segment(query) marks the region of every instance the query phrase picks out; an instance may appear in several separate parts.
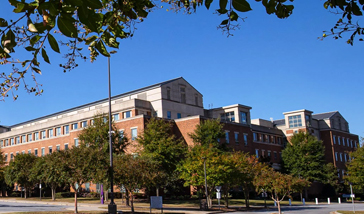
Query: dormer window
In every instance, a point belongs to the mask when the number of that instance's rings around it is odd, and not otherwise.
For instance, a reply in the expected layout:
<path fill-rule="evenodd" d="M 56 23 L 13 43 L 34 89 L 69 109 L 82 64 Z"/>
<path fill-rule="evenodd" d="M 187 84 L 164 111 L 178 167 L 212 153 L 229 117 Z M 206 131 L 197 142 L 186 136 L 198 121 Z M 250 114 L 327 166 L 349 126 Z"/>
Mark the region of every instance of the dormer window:
<path fill-rule="evenodd" d="M 247 124 L 247 113 L 245 112 L 240 112 L 240 123 L 245 124 Z"/>
<path fill-rule="evenodd" d="M 305 115 L 305 119 L 306 125 L 307 127 L 311 127 L 311 116 L 309 115 Z"/>
<path fill-rule="evenodd" d="M 294 116 L 290 116 L 288 117 L 289 123 L 289 128 L 301 127 L 302 125 L 301 115 L 292 115 Z"/>
<path fill-rule="evenodd" d="M 235 119 L 234 112 L 227 112 L 225 113 L 221 113 L 220 115 L 221 121 L 235 122 Z"/>

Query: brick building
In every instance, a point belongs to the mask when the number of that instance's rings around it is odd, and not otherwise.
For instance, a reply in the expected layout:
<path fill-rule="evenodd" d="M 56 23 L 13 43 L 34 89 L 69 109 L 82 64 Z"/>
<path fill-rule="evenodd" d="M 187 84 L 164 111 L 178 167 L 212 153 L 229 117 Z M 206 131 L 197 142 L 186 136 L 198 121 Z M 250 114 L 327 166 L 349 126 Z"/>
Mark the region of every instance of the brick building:
<path fill-rule="evenodd" d="M 339 112 L 333 112 L 313 115 L 311 111 L 303 110 L 284 113 L 285 119 L 273 121 L 258 119 L 252 120 L 250 116 L 251 107 L 239 104 L 210 109 L 203 109 L 203 95 L 187 82 L 184 78 L 180 77 L 112 97 L 111 105 L 113 118 L 117 128 L 125 133 L 132 142 L 136 137 L 144 131 L 147 118 L 154 116 L 173 121 L 175 134 L 183 137 L 188 145 L 192 145 L 192 141 L 188 136 L 202 120 L 213 118 L 219 118 L 223 124 L 226 135 L 225 139 L 221 139 L 220 143 L 225 143 L 235 150 L 248 152 L 258 157 L 263 156 L 268 157 L 274 168 L 280 169 L 281 152 L 287 139 L 299 130 L 309 131 L 323 141 L 326 149 L 326 162 L 332 162 L 344 173 L 345 168 L 344 164 L 348 159 L 348 152 L 354 150 L 358 145 L 358 136 L 350 133 L 348 123 Z M 30 153 L 41 157 L 57 150 L 66 149 L 79 144 L 78 135 L 82 129 L 90 125 L 95 114 L 108 112 L 108 98 L 80 106 L 10 126 L 0 125 L 0 145 L 6 162 L 11 161 L 18 153 Z"/>

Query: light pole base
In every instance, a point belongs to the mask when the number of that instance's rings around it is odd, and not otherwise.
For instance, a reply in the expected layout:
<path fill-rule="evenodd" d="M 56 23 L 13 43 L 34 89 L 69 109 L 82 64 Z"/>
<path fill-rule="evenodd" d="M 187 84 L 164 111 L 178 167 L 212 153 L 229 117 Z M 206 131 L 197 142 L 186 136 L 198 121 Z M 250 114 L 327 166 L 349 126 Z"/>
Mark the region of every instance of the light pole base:
<path fill-rule="evenodd" d="M 115 204 L 109 204 L 108 207 L 108 214 L 117 214 L 117 205 Z"/>

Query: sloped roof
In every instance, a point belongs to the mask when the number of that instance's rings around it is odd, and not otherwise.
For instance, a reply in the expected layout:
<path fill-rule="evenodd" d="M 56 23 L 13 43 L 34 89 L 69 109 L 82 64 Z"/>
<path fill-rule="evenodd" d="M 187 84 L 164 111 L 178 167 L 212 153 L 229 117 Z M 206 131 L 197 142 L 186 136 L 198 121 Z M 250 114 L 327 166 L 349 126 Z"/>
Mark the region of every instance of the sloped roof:
<path fill-rule="evenodd" d="M 272 128 L 259 125 L 251 124 L 251 127 L 252 131 L 262 132 L 267 133 L 279 135 L 283 135 L 283 134 L 282 130 L 276 128 Z"/>
<path fill-rule="evenodd" d="M 278 125 L 284 125 L 285 123 L 285 119 L 278 119 L 280 120 L 275 120 L 274 119 L 273 124 Z"/>
<path fill-rule="evenodd" d="M 103 103 L 108 101 L 108 97 L 100 100 L 89 103 L 75 107 L 61 111 L 55 113 L 40 117 L 34 119 L 9 126 L 8 127 L 8 128 L 12 128 L 20 125 L 29 123 L 55 116 L 60 114 L 64 114 L 68 112 L 71 112 L 91 106 Z M 112 100 L 131 95 L 145 91 L 155 88 L 161 87 L 161 86 L 177 80 L 182 79 L 186 81 L 189 84 L 183 77 L 179 77 L 169 80 L 165 81 L 155 84 L 138 89 L 124 93 L 117 95 L 111 97 L 111 101 Z"/>
<path fill-rule="evenodd" d="M 325 119 L 331 118 L 334 114 L 338 113 L 338 111 L 332 111 L 334 112 L 321 113 L 317 114 L 313 114 L 312 117 L 314 119 L 320 120 Z"/>

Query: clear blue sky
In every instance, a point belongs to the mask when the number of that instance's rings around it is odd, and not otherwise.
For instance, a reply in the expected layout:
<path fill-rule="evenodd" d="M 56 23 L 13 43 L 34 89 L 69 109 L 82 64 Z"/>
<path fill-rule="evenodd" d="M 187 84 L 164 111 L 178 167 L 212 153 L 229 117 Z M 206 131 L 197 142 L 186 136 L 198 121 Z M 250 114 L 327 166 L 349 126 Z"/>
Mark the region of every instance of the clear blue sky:
<path fill-rule="evenodd" d="M 267 15 L 261 3 L 250 0 L 253 11 L 246 13 L 245 22 L 240 22 L 240 28 L 229 38 L 215 27 L 224 19 L 201 7 L 197 14 L 188 15 L 166 12 L 165 8 L 152 12 L 144 22 L 138 25 L 134 38 L 121 41 L 119 52 L 111 57 L 112 81 L 112 94 L 115 95 L 177 77 L 182 76 L 204 95 L 204 105 L 206 109 L 210 104 L 219 107 L 238 103 L 252 107 L 252 118 L 275 119 L 283 119 L 283 112 L 301 109 L 306 109 L 319 113 L 339 110 L 349 123 L 351 132 L 364 137 L 364 128 L 361 124 L 364 117 L 363 104 L 364 79 L 363 64 L 363 43 L 356 41 L 353 46 L 347 45 L 344 38 L 336 41 L 331 38 L 321 41 L 317 39 L 324 30 L 329 30 L 339 17 L 323 9 L 323 1 L 296 1 L 293 14 L 290 18 L 281 20 L 272 15 Z M 100 57 L 93 63 L 80 61 L 78 68 L 65 74 L 58 66 L 63 56 L 49 52 L 52 65 L 41 64 L 43 74 L 37 80 L 43 84 L 44 94 L 40 96 L 29 95 L 20 87 L 19 98 L 15 103 L 11 98 L 0 104 L 0 125 L 11 125 L 104 98 L 108 96 L 107 77 L 107 58 Z M 3 1 L 0 18 L 12 16 L 10 6 Z M 10 70 L 3 65 L 0 70 L 5 73 Z"/>

